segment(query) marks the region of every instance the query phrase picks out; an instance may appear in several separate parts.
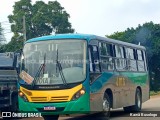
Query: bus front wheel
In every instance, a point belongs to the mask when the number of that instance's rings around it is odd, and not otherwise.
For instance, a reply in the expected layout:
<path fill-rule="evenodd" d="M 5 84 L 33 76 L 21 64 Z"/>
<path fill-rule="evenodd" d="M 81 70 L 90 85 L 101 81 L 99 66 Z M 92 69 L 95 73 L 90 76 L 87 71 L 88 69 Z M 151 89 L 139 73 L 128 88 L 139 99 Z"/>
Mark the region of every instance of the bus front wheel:
<path fill-rule="evenodd" d="M 44 120 L 58 120 L 59 116 L 60 115 L 45 115 L 43 116 Z"/>
<path fill-rule="evenodd" d="M 103 99 L 103 114 L 105 117 L 109 117 L 110 113 L 111 103 L 110 96 L 106 93 L 105 92 Z"/>

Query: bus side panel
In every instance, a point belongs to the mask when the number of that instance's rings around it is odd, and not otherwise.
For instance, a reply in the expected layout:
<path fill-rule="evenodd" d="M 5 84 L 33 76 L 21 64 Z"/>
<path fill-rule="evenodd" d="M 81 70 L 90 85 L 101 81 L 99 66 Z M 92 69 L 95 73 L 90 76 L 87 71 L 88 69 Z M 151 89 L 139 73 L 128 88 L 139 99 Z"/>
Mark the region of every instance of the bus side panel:
<path fill-rule="evenodd" d="M 146 100 L 149 100 L 149 90 L 150 92 L 149 83 L 149 78 L 147 74 L 147 72 L 145 75 L 141 77 L 141 79 L 142 83 L 137 85 L 138 86 L 142 87 L 141 88 L 142 100 L 142 102 L 148 101 Z"/>
<path fill-rule="evenodd" d="M 94 93 L 90 94 L 90 108 L 91 112 L 101 112 L 103 109 L 102 103 L 103 101 L 103 94 L 101 93 Z"/>
<path fill-rule="evenodd" d="M 134 99 L 131 99 L 135 94 L 136 93 L 132 93 L 131 90 L 132 89 L 131 86 L 130 80 L 128 78 L 121 75 L 114 75 L 116 76 L 112 77 L 104 87 L 102 90 L 103 94 L 106 90 L 110 89 L 112 92 L 113 97 L 112 106 L 113 109 L 118 108 L 120 108 L 126 106 L 132 105 L 136 102 L 135 101 Z M 126 81 L 123 81 L 124 80 Z"/>
<path fill-rule="evenodd" d="M 145 89 L 143 89 L 143 91 L 142 96 L 145 96 L 143 97 L 142 98 L 142 102 L 144 102 L 150 99 L 150 93 L 149 95 L 150 91 L 150 86 L 149 73 L 147 73 L 147 79 L 146 84 L 147 84 Z"/>
<path fill-rule="evenodd" d="M 102 107 L 103 102 L 103 98 L 104 94 L 106 91 L 106 90 L 110 90 L 113 96 L 113 104 L 112 108 L 118 108 L 129 105 L 134 103 L 134 100 L 130 100 L 130 95 L 129 97 L 130 91 L 128 90 L 124 91 L 124 87 L 117 86 L 117 79 L 120 77 L 118 76 L 112 76 L 111 78 L 107 79 L 106 83 L 102 84 L 100 83 L 103 83 L 99 80 L 96 80 L 94 84 L 92 85 L 91 86 L 90 103 L 91 111 L 98 112 L 102 111 L 103 109 L 103 105 Z M 101 86 L 99 89 L 98 86 Z M 101 79 L 103 79 L 102 76 Z"/>
<path fill-rule="evenodd" d="M 127 100 L 126 98 L 126 102 L 127 101 L 131 101 L 129 105 L 125 104 L 127 105 L 124 105 L 124 107 L 126 106 L 130 106 L 135 104 L 135 99 L 136 89 L 139 88 L 140 88 L 142 95 L 142 102 L 144 102 L 148 100 L 149 98 L 149 83 L 148 74 L 146 73 L 140 73 L 132 72 L 134 73 L 130 72 L 122 72 L 121 75 L 127 78 L 128 78 L 129 81 L 127 87 L 129 87 L 130 92 L 129 97 L 129 99 Z"/>
<path fill-rule="evenodd" d="M 102 107 L 104 93 L 104 89 L 106 89 L 110 87 L 111 85 L 112 87 L 110 88 L 114 88 L 113 87 L 115 83 L 115 79 L 113 75 L 113 73 L 109 72 L 111 73 L 102 73 L 101 77 L 100 75 L 96 80 L 95 79 L 93 83 L 91 83 L 90 88 L 90 108 L 92 112 L 99 112 L 103 110 L 103 105 Z"/>
<path fill-rule="evenodd" d="M 142 91 L 142 102 L 143 102 L 149 99 L 149 90 L 148 77 L 147 73 L 141 73 L 123 72 L 119 73 L 121 74 L 115 73 L 113 74 L 108 77 L 106 76 L 110 74 L 108 73 L 104 73 L 97 79 L 92 83 L 90 87 L 91 91 L 90 98 L 90 103 L 91 111 L 102 111 L 103 109 L 102 102 L 103 104 L 103 98 L 105 91 L 109 89 L 112 91 L 113 99 L 113 104 L 112 108 L 119 108 L 129 106 L 131 106 L 135 104 L 135 100 L 136 88 L 139 87 Z"/>
<path fill-rule="evenodd" d="M 144 102 L 148 100 L 149 100 L 149 87 L 147 86 L 144 88 L 142 88 L 142 102 Z"/>

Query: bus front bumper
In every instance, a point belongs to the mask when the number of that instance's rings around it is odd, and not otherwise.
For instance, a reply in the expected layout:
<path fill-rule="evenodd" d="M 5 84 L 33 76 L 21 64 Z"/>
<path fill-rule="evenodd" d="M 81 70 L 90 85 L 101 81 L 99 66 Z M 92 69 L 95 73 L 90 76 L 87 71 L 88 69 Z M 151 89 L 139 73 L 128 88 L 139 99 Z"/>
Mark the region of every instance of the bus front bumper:
<path fill-rule="evenodd" d="M 89 113 L 90 109 L 89 99 L 89 95 L 87 94 L 85 94 L 78 99 L 73 101 L 65 102 L 49 103 L 39 103 L 25 102 L 21 97 L 17 98 L 19 99 L 19 106 L 20 112 L 32 112 L 36 113 L 34 112 L 42 113 L 42 115 L 48 115 L 65 114 L 75 114 L 77 113 L 82 114 Z M 45 110 L 46 107 L 55 108 L 51 110 Z"/>

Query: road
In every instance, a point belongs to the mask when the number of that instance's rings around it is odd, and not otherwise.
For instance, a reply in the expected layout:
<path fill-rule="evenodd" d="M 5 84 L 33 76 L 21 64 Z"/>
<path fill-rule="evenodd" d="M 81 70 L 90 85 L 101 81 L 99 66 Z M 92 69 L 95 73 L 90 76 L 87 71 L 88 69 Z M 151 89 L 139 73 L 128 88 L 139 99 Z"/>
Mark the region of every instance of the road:
<path fill-rule="evenodd" d="M 143 114 L 138 113 L 125 113 L 122 108 L 120 109 L 113 110 L 111 111 L 111 115 L 109 119 L 112 120 L 158 120 L 160 119 L 160 94 L 159 96 L 155 96 L 151 97 L 152 98 L 144 103 L 143 104 L 142 112 L 141 113 Z M 68 117 L 64 116 L 59 118 L 59 120 L 107 120 L 107 118 L 105 117 L 103 117 L 99 115 L 84 115 L 82 116 L 78 116 L 74 117 L 72 116 Z M 20 119 L 23 120 L 43 120 L 43 118 L 22 118 L 24 119 Z M 144 114 L 143 115 L 155 116 L 158 115 L 159 117 L 133 117 L 134 115 L 136 116 Z"/>
<path fill-rule="evenodd" d="M 112 110 L 110 118 L 110 120 L 158 120 L 160 119 L 160 95 L 152 97 L 150 97 L 152 98 L 144 103 L 143 102 L 142 111 L 141 113 L 143 114 L 138 113 L 140 114 L 136 113 L 138 114 L 130 113 L 125 113 L 122 108 L 120 109 Z M 61 117 L 60 118 L 59 120 L 67 120 L 65 119 L 70 120 L 107 120 L 107 118 L 94 115 L 90 115 L 90 116 L 77 117 L 73 118 L 69 118 L 69 119 Z M 133 117 L 133 115 L 143 115 L 141 114 L 146 115 L 154 116 L 158 115 L 159 117 Z M 158 110 L 159 112 L 157 112 Z"/>

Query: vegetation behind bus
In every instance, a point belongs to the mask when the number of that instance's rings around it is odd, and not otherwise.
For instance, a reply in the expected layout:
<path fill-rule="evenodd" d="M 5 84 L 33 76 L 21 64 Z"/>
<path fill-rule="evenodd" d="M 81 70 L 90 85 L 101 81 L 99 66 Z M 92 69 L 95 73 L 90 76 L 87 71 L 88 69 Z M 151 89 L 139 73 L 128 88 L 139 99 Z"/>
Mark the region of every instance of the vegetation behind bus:
<path fill-rule="evenodd" d="M 150 96 L 159 95 L 160 95 L 160 91 L 150 91 Z"/>

